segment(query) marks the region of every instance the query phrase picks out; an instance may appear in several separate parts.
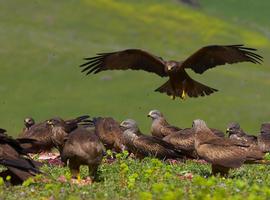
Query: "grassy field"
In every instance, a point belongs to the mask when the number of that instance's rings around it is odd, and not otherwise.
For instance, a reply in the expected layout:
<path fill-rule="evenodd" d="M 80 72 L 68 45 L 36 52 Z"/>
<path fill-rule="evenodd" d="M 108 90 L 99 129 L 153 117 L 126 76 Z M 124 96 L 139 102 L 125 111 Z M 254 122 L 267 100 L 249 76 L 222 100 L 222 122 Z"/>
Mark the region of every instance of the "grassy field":
<path fill-rule="evenodd" d="M 193 119 L 202 118 L 212 127 L 224 130 L 229 121 L 238 121 L 247 132 L 256 134 L 262 122 L 269 121 L 270 77 L 270 50 L 269 1 L 261 0 L 259 4 L 251 0 L 228 0 L 217 3 L 213 0 L 201 0 L 202 8 L 194 10 L 174 0 L 94 0 L 62 0 L 56 1 L 50 0 L 14 1 L 0 0 L 0 50 L 1 72 L 0 90 L 1 94 L 0 107 L 1 128 L 6 128 L 11 135 L 17 135 L 23 127 L 23 117 L 32 116 L 38 121 L 55 116 L 70 118 L 85 114 L 93 116 L 112 116 L 119 120 L 134 118 L 144 132 L 148 134 L 150 123 L 146 116 L 150 109 L 160 109 L 172 124 L 183 127 L 190 127 Z M 269 199 L 270 191 L 268 187 L 269 175 L 269 166 L 246 166 L 232 172 L 229 179 L 215 178 L 204 179 L 211 174 L 209 166 L 190 161 L 186 164 L 173 165 L 149 159 L 140 162 L 124 158 L 121 154 L 114 164 L 103 163 L 100 170 L 100 181 L 90 186 L 81 187 L 67 183 L 61 183 L 56 180 L 62 173 L 69 177 L 68 169 L 46 166 L 42 169 L 53 176 L 45 183 L 30 180 L 21 187 L 8 187 L 0 186 L 0 199 L 48 199 L 53 196 L 57 199 L 139 199 L 174 199 L 182 197 L 188 199 L 219 199 L 223 198 L 244 199 Z M 104 72 L 94 76 L 83 76 L 78 66 L 83 62 L 82 58 L 92 56 L 99 52 L 113 51 L 128 48 L 141 48 L 167 59 L 182 60 L 202 46 L 212 44 L 243 44 L 260 49 L 259 53 L 266 59 L 262 65 L 253 65 L 248 63 L 219 67 L 209 71 L 201 76 L 189 71 L 193 78 L 220 91 L 210 97 L 173 101 L 165 95 L 152 92 L 167 80 L 148 73 L 127 71 Z M 188 172 L 194 174 L 192 179 L 187 177 Z M 87 170 L 83 169 L 85 176 Z"/>

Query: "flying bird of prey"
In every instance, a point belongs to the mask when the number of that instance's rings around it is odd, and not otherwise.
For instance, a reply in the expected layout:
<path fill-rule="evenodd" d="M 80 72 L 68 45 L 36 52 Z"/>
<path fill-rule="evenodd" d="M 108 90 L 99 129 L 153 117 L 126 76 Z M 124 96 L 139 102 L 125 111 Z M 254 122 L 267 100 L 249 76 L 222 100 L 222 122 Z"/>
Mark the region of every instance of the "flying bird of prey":
<path fill-rule="evenodd" d="M 248 145 L 240 144 L 228 138 L 222 138 L 218 137 L 207 127 L 206 123 L 202 120 L 193 120 L 193 127 L 195 131 L 195 147 L 196 151 L 200 158 L 202 158 L 212 164 L 212 174 L 215 175 L 219 174 L 222 176 L 227 176 L 230 168 L 239 168 L 242 164 L 247 163 L 264 163 L 263 156 L 265 155 L 260 151 L 256 150 L 252 151 L 251 150 Z"/>
<path fill-rule="evenodd" d="M 124 131 L 123 136 L 124 143 L 127 148 L 129 152 L 133 153 L 137 158 L 143 158 L 148 156 L 157 158 L 162 159 L 179 158 L 183 158 L 183 152 L 177 150 L 170 144 L 157 137 L 144 135 L 141 133 L 137 124 L 136 121 L 135 121 L 131 119 L 127 119 L 120 124 Z"/>
<path fill-rule="evenodd" d="M 257 146 L 257 137 L 253 135 L 250 135 L 244 132 L 241 128 L 239 123 L 233 122 L 227 126 L 226 132 L 230 135 L 229 136 L 230 139 L 238 141 L 244 144 L 254 145 Z"/>
<path fill-rule="evenodd" d="M 20 145 L 18 141 L 3 133 L 0 133 L 0 165 L 7 167 L 7 170 L 1 172 L 0 175 L 5 181 L 8 175 L 9 176 L 11 177 L 10 182 L 11 184 L 16 185 L 23 183 L 26 179 L 39 173 L 41 173 L 38 168 L 41 166 L 41 163 L 35 161 L 26 156 L 26 152 Z"/>
<path fill-rule="evenodd" d="M 27 139 L 33 139 L 37 141 L 33 144 L 29 145 L 28 143 L 22 143 L 21 145 L 25 148 L 31 149 L 33 154 L 34 153 L 38 153 L 44 151 L 50 151 L 54 146 L 51 139 L 52 131 L 52 127 L 48 124 L 48 120 L 45 120 L 45 121 L 35 124 L 29 127 L 29 129 L 25 131 L 24 132 L 18 139 L 20 140 Z M 65 124 L 65 131 L 70 132 L 78 127 L 79 124 L 92 123 L 88 120 L 89 116 L 87 115 L 83 115 L 85 116 L 81 116 L 74 119 L 67 120 L 63 120 Z M 53 118 L 57 120 L 62 120 L 61 118 L 57 117 Z"/>
<path fill-rule="evenodd" d="M 263 123 L 261 126 L 260 134 L 258 136 L 258 145 L 260 149 L 264 152 L 270 152 L 270 124 L 269 122 L 267 123 Z"/>
<path fill-rule="evenodd" d="M 152 119 L 151 132 L 152 135 L 158 137 L 162 138 L 172 133 L 182 130 L 182 129 L 175 126 L 170 125 L 167 121 L 162 113 L 158 110 L 152 110 L 146 115 Z"/>
<path fill-rule="evenodd" d="M 178 97 L 184 99 L 187 94 L 190 97 L 195 97 L 209 95 L 217 90 L 196 81 L 191 78 L 186 71 L 186 69 L 191 69 L 195 72 L 201 74 L 207 70 L 215 67 L 219 65 L 230 64 L 242 62 L 262 63 L 263 57 L 255 53 L 256 49 L 246 47 L 243 45 L 212 45 L 203 47 L 184 60 L 179 62 L 174 60 L 166 61 L 161 58 L 141 49 L 128 49 L 120 51 L 107 53 L 99 53 L 96 57 L 85 58 L 86 62 L 79 66 L 83 68 L 82 72 L 86 72 L 87 75 L 93 73 L 95 74 L 105 70 L 142 70 L 154 73 L 162 77 L 169 77 L 169 80 L 155 90 L 161 93 L 165 93 L 173 98 Z"/>
<path fill-rule="evenodd" d="M 122 136 L 123 138 L 123 132 L 120 127 L 120 123 L 112 118 L 110 117 L 96 117 L 98 118 L 93 118 L 93 122 L 95 127 L 95 132 L 96 134 L 100 139 L 104 145 L 106 149 L 110 149 L 115 151 L 116 152 L 121 153 L 124 148 L 123 141 Z"/>

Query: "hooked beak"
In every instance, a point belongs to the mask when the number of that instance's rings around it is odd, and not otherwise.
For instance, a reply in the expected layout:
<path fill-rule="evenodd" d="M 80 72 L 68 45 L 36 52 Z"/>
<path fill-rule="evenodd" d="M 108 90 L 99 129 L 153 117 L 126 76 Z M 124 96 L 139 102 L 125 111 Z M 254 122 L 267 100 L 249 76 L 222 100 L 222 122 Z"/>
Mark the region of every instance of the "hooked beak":
<path fill-rule="evenodd" d="M 168 67 L 167 67 L 169 71 L 172 70 L 173 66 L 172 65 L 168 65 Z"/>
<path fill-rule="evenodd" d="M 53 124 L 49 119 L 46 123 L 49 125 L 53 125 Z"/>
<path fill-rule="evenodd" d="M 230 133 L 231 131 L 230 127 L 229 129 L 228 127 L 226 130 L 226 133 Z"/>

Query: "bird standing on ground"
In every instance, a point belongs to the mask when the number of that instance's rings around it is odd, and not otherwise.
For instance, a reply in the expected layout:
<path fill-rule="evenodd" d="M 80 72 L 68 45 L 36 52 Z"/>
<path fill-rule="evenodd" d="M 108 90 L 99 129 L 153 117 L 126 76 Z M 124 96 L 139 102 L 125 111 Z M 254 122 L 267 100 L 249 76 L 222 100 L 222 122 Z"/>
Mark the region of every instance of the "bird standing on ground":
<path fill-rule="evenodd" d="M 52 138 L 53 142 L 60 152 L 61 159 L 69 168 L 72 174 L 72 178 L 77 178 L 80 182 L 80 165 L 88 165 L 89 175 L 92 180 L 96 178 L 98 166 L 99 166 L 105 153 L 105 149 L 103 145 L 96 134 L 95 134 L 94 130 L 90 131 L 83 127 L 80 127 L 68 133 L 66 132 L 65 127 L 65 122 L 62 120 L 57 120 L 53 119 L 48 121 L 48 123 L 52 128 L 52 134 L 53 132 Z"/>
<path fill-rule="evenodd" d="M 257 137 L 252 135 L 249 135 L 242 130 L 239 123 L 233 122 L 229 124 L 226 130 L 226 131 L 229 135 L 229 137 L 230 139 L 238 141 L 243 143 L 244 144 L 254 145 L 257 146 Z"/>
<path fill-rule="evenodd" d="M 183 158 L 184 156 L 183 152 L 177 150 L 170 144 L 157 137 L 153 136 L 148 136 L 141 133 L 137 124 L 136 121 L 135 121 L 131 119 L 127 119 L 120 124 L 124 131 L 123 136 L 124 143 L 127 148 L 129 152 L 133 153 L 137 158 L 143 158 L 148 156 L 157 158 L 162 159 L 179 158 Z"/>
<path fill-rule="evenodd" d="M 49 120 L 45 120 L 45 121 L 35 124 L 29 127 L 29 129 L 25 129 L 25 130 L 22 135 L 20 135 L 18 139 L 20 140 L 27 139 L 33 139 L 37 141 L 33 144 L 23 143 L 21 145 L 25 148 L 31 149 L 33 154 L 34 153 L 39 153 L 43 151 L 50 151 L 54 146 L 54 145 L 51 138 L 52 132 L 51 126 L 46 122 Z M 84 123 L 92 123 L 88 120 L 89 116 L 88 115 L 84 115 L 73 119 L 68 120 L 64 120 L 58 117 L 53 118 L 56 120 L 62 120 L 65 125 L 65 131 L 70 132 L 78 127 L 80 123 L 86 124 Z"/>
<path fill-rule="evenodd" d="M 100 139 L 106 148 L 106 149 L 110 149 L 116 152 L 121 153 L 124 148 L 123 141 L 122 136 L 123 138 L 123 132 L 120 127 L 120 123 L 110 117 L 96 117 L 98 118 L 93 118 L 93 122 L 95 127 L 95 132 L 96 134 Z"/>
<path fill-rule="evenodd" d="M 230 168 L 237 168 L 246 162 L 247 163 L 260 163 L 260 161 L 263 161 L 263 156 L 262 152 L 258 151 L 252 151 L 250 152 L 247 145 L 240 144 L 228 138 L 222 138 L 215 136 L 211 130 L 207 127 L 206 123 L 202 120 L 193 120 L 193 127 L 195 131 L 195 147 L 196 151 L 200 158 L 202 158 L 212 164 L 212 174 L 215 175 L 219 174 L 222 176 L 227 176 Z"/>
<path fill-rule="evenodd" d="M 172 133 L 182 130 L 182 129 L 175 126 L 170 125 L 167 121 L 162 113 L 158 110 L 152 110 L 146 115 L 152 119 L 151 132 L 152 135 L 158 137 L 162 138 L 166 136 L 171 134 Z"/>
<path fill-rule="evenodd" d="M 270 124 L 269 122 L 267 123 L 263 123 L 261 126 L 260 134 L 258 136 L 258 145 L 261 150 L 266 153 L 266 152 L 270 152 Z"/>
<path fill-rule="evenodd" d="M 246 47 L 243 45 L 211 45 L 203 47 L 183 61 L 178 62 L 173 60 L 167 61 L 146 51 L 139 49 L 129 49 L 115 52 L 105 53 L 99 53 L 96 57 L 85 58 L 86 62 L 79 66 L 83 68 L 82 72 L 86 72 L 87 75 L 91 73 L 95 74 L 105 70 L 125 70 L 129 69 L 136 70 L 142 70 L 154 73 L 162 77 L 169 77 L 169 80 L 155 90 L 161 93 L 165 93 L 175 99 L 175 97 L 179 97 L 183 99 L 188 95 L 190 97 L 195 97 L 209 95 L 217 91 L 216 89 L 209 87 L 194 80 L 190 77 L 186 71 L 186 69 L 191 69 L 196 73 L 202 74 L 207 70 L 215 67 L 219 65 L 230 64 L 241 62 L 261 63 L 263 58 L 259 55 L 255 53 L 256 49 Z"/>

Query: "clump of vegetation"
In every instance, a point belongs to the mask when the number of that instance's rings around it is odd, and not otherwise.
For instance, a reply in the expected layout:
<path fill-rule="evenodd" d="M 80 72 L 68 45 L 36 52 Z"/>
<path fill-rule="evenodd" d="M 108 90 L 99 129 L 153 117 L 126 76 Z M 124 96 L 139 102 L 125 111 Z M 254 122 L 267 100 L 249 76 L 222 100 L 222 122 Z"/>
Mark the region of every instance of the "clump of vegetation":
<path fill-rule="evenodd" d="M 46 165 L 42 169 L 47 175 L 39 175 L 24 182 L 23 186 L 9 187 L 5 186 L 2 180 L 0 183 L 0 196 L 6 199 L 16 199 L 20 198 L 35 199 L 47 198 L 62 199 L 153 199 L 166 199 L 168 200 L 181 199 L 241 199 L 245 198 L 250 199 L 266 199 L 270 198 L 270 190 L 267 184 L 270 180 L 270 170 L 268 166 L 260 165 L 245 165 L 239 169 L 233 171 L 228 178 L 214 177 L 210 175 L 210 166 L 190 160 L 184 163 L 178 162 L 161 161 L 153 158 L 146 158 L 142 160 L 135 160 L 127 156 L 127 151 L 116 156 L 116 160 L 112 163 L 105 159 L 99 170 L 99 180 L 93 184 L 85 185 L 72 184 L 70 180 L 71 177 L 68 168 Z M 82 179 L 88 175 L 87 167 L 82 167 Z M 62 175 L 65 177 L 63 181 Z"/>

